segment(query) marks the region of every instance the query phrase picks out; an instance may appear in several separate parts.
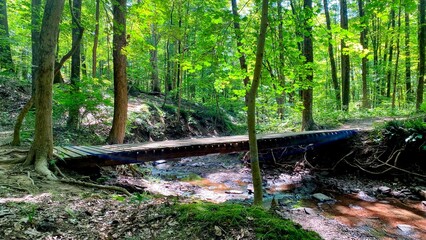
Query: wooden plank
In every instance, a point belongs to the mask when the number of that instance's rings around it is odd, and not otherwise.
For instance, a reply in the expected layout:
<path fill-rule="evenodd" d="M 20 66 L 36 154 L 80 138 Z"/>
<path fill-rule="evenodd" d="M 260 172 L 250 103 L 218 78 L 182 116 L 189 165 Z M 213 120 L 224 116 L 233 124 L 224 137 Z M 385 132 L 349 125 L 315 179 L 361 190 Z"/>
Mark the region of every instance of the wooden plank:
<path fill-rule="evenodd" d="M 93 150 L 95 149 L 88 148 L 84 146 L 73 146 L 73 148 L 77 149 L 83 152 L 85 152 L 90 155 L 94 155 L 107 154 L 106 152 L 102 152 L 98 150 Z"/>
<path fill-rule="evenodd" d="M 64 146 L 66 147 L 62 147 L 67 150 L 75 153 L 80 155 L 82 157 L 86 157 L 92 155 L 86 152 L 81 151 L 77 149 L 72 146 Z"/>
<path fill-rule="evenodd" d="M 109 153 L 113 153 L 115 152 L 108 149 L 102 148 L 102 146 L 84 146 L 84 148 L 91 149 L 99 152 L 106 153 L 106 154 Z"/>
<path fill-rule="evenodd" d="M 76 158 L 80 157 L 80 155 L 73 152 L 71 152 L 61 147 L 55 147 L 54 149 L 60 154 L 64 154 L 64 156 L 61 156 L 57 154 L 55 155 L 58 156 L 60 158 L 64 158 L 62 159 L 69 158 Z"/>

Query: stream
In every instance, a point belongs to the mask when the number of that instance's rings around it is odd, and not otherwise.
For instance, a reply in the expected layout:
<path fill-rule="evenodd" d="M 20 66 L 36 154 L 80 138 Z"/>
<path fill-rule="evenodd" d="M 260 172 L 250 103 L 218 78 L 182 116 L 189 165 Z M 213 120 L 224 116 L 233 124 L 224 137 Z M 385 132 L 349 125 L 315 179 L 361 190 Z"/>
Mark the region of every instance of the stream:
<path fill-rule="evenodd" d="M 284 217 L 292 219 L 306 228 L 319 232 L 324 239 L 426 239 L 426 202 L 402 184 L 393 182 L 386 182 L 368 179 L 359 179 L 354 176 L 347 176 L 333 177 L 326 173 L 314 173 L 292 164 L 261 168 L 264 185 L 264 207 L 270 207 L 273 198 L 278 205 L 277 212 Z M 219 155 L 185 158 L 174 161 L 159 161 L 151 163 L 145 166 L 151 173 L 147 191 L 167 195 L 184 196 L 195 200 L 199 199 L 214 202 L 236 202 L 251 203 L 253 195 L 250 169 L 244 165 L 237 154 Z M 426 189 L 426 185 L 416 186 Z"/>

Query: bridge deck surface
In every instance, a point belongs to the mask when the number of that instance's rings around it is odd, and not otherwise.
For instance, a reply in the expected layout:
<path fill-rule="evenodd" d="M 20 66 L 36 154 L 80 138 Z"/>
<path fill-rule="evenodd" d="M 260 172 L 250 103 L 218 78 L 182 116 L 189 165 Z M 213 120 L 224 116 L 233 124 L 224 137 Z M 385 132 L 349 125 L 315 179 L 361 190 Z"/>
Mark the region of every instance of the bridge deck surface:
<path fill-rule="evenodd" d="M 249 151 L 247 135 L 234 136 L 189 139 L 181 140 L 173 140 L 135 144 L 106 145 L 102 146 L 66 146 L 54 148 L 54 155 L 58 158 L 64 160 L 66 164 L 79 167 L 89 167 L 107 165 L 114 165 L 125 164 L 184 157 L 197 156 L 215 153 L 227 153 Z M 317 144 L 321 144 L 348 138 L 355 134 L 357 130 L 328 130 L 324 131 L 296 132 L 274 134 L 257 135 L 259 151 L 264 150 L 282 148 L 300 145 Z"/>

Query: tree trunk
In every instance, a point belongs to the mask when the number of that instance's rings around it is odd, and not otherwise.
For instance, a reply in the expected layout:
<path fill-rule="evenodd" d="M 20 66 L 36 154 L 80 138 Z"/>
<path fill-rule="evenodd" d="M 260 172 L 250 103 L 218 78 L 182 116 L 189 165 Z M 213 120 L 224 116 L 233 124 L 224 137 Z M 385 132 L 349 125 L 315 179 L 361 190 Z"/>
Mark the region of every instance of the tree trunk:
<path fill-rule="evenodd" d="M 284 50 L 283 19 L 283 13 L 282 8 L 283 0 L 278 0 L 277 4 L 279 5 L 277 7 L 279 20 L 278 31 L 279 50 L 279 54 L 278 77 L 278 81 L 281 89 L 282 89 L 281 93 L 276 93 L 279 95 L 276 97 L 276 101 L 278 105 L 278 107 L 277 112 L 280 119 L 283 120 L 284 118 L 285 107 L 286 99 L 285 85 L 284 66 L 284 54 L 285 48 Z"/>
<path fill-rule="evenodd" d="M 412 102 L 413 100 L 413 92 L 411 84 L 411 63 L 410 42 L 410 32 L 409 13 L 407 7 L 405 9 L 405 78 L 406 96 L 407 102 Z"/>
<path fill-rule="evenodd" d="M 34 95 L 35 91 L 35 86 L 36 72 L 38 68 L 37 65 L 39 62 L 39 53 L 38 55 L 40 33 L 41 13 L 41 0 L 32 0 L 31 7 L 31 36 L 32 58 L 32 65 L 31 69 L 32 83 L 32 95 Z"/>
<path fill-rule="evenodd" d="M 426 0 L 419 0 L 419 31 L 418 35 L 419 51 L 419 72 L 417 92 L 416 105 L 416 110 L 419 111 L 423 102 L 424 87 L 425 67 L 426 69 L 425 62 L 425 56 L 426 34 L 426 22 L 425 18 L 426 12 Z"/>
<path fill-rule="evenodd" d="M 152 83 L 151 88 L 152 93 L 156 94 L 160 94 L 161 92 L 159 75 L 158 70 L 158 40 L 157 29 L 156 24 L 152 23 L 151 26 L 151 41 L 153 49 L 150 50 L 150 60 L 152 69 L 151 72 L 151 79 Z"/>
<path fill-rule="evenodd" d="M 93 44 L 92 53 L 92 78 L 94 78 L 96 77 L 97 65 L 97 51 L 99 35 L 99 27 L 100 9 L 100 0 L 96 0 L 95 20 L 95 28 Z"/>
<path fill-rule="evenodd" d="M 324 9 L 326 18 L 326 22 L 328 33 L 328 51 L 330 63 L 331 71 L 331 76 L 334 90 L 334 94 L 336 99 L 336 105 L 338 110 L 342 109 L 341 108 L 341 98 L 340 91 L 337 74 L 337 69 L 334 54 L 333 46 L 331 42 L 332 38 L 331 25 L 330 15 L 329 13 L 328 0 L 323 1 L 324 5 Z"/>
<path fill-rule="evenodd" d="M 253 79 L 248 95 L 247 126 L 248 126 L 249 142 L 251 165 L 251 169 L 253 182 L 254 194 L 254 204 L 261 206 L 263 201 L 262 178 L 259 163 L 258 148 L 257 144 L 256 129 L 256 97 L 257 91 L 260 83 L 260 79 L 265 43 L 267 26 L 268 14 L 268 0 L 262 0 L 262 8 L 260 28 L 260 32 L 258 38 L 257 48 L 256 53 L 256 59 L 254 71 Z"/>
<path fill-rule="evenodd" d="M 87 77 L 88 76 L 86 60 L 86 56 L 85 47 L 83 43 L 80 44 L 81 58 L 81 73 L 83 77 Z"/>
<path fill-rule="evenodd" d="M 80 76 L 81 68 L 81 45 L 80 40 L 81 40 L 79 24 L 81 20 L 81 9 L 82 5 L 81 0 L 72 0 L 72 12 L 71 10 L 72 17 L 72 46 L 75 46 L 75 49 L 71 57 L 71 68 L 70 85 L 72 89 L 71 95 L 77 95 L 79 91 Z M 79 106 L 78 101 L 73 101 L 72 105 L 69 108 L 69 115 L 67 123 L 67 127 L 71 129 L 78 129 L 79 117 Z"/>
<path fill-rule="evenodd" d="M 368 64 L 367 66 L 368 60 L 367 55 L 363 55 L 362 60 L 362 108 L 366 109 L 370 108 L 369 97 L 368 85 L 367 81 L 368 69 Z M 360 34 L 360 42 L 365 52 L 368 48 L 367 29 L 364 11 L 364 4 L 363 0 L 358 0 L 359 13 L 361 25 L 363 25 L 363 29 Z"/>
<path fill-rule="evenodd" d="M 7 10 L 7 1 L 5 0 L 0 0 L 0 69 L 4 69 L 9 72 L 12 73 L 14 72 L 14 68 L 12 58 L 10 42 L 9 31 L 8 23 Z"/>
<path fill-rule="evenodd" d="M 349 109 L 350 95 L 350 63 L 349 54 L 344 50 L 347 48 L 344 37 L 343 39 L 342 37 L 341 44 L 341 67 L 342 89 L 342 110 L 344 111 L 348 111 Z M 341 28 L 347 30 L 348 30 L 348 23 L 347 4 L 347 0 L 340 0 L 340 8 Z"/>
<path fill-rule="evenodd" d="M 47 0 L 46 3 L 42 22 L 40 39 L 39 52 L 40 56 L 44 56 L 39 61 L 36 80 L 35 99 L 36 112 L 35 123 L 35 132 L 34 139 L 24 165 L 30 165 L 34 164 L 36 171 L 51 179 L 56 178 L 48 168 L 48 160 L 52 158 L 53 152 L 52 110 L 52 88 L 54 73 L 55 55 L 59 25 L 64 4 L 64 0 Z"/>
<path fill-rule="evenodd" d="M 393 48 L 393 37 L 395 29 L 395 12 L 392 8 L 391 13 L 390 19 L 391 21 L 391 37 L 389 47 L 389 55 L 387 68 L 386 70 L 387 74 L 386 83 L 387 88 L 386 93 L 386 97 L 390 97 L 391 87 L 392 70 Z"/>
<path fill-rule="evenodd" d="M 303 50 L 303 54 L 305 58 L 305 62 L 306 80 L 308 87 L 307 89 L 303 89 L 302 92 L 303 104 L 304 108 L 302 112 L 302 130 L 312 130 L 316 128 L 313 118 L 312 107 L 313 109 L 313 90 L 312 86 L 313 80 L 313 71 L 312 67 L 313 61 L 313 51 L 312 34 L 312 30 L 311 19 L 313 14 L 312 9 L 312 0 L 304 0 L 304 33 Z"/>
<path fill-rule="evenodd" d="M 233 22 L 237 44 L 237 51 L 239 55 L 240 68 L 241 68 L 246 75 L 244 78 L 243 83 L 246 88 L 249 82 L 249 77 L 247 74 L 247 65 L 246 60 L 245 53 L 242 52 L 243 45 L 242 40 L 242 34 L 240 24 L 240 16 L 238 10 L 238 6 L 236 0 L 231 0 L 233 18 Z M 248 97 L 246 92 L 245 99 L 245 103 L 247 106 Z"/>
<path fill-rule="evenodd" d="M 400 49 L 400 38 L 401 18 L 401 6 L 399 6 L 398 17 L 398 27 L 396 30 L 396 56 L 394 72 L 393 84 L 392 97 L 392 104 L 391 106 L 392 110 L 395 109 L 396 97 L 396 92 L 398 76 L 399 59 Z"/>
<path fill-rule="evenodd" d="M 113 14 L 114 18 L 113 25 L 113 54 L 114 76 L 114 114 L 112 126 L 108 139 L 108 143 L 113 144 L 119 144 L 123 143 L 125 135 L 128 102 L 127 89 L 126 64 L 126 57 L 123 53 L 123 49 L 126 45 L 126 0 L 116 0 L 117 4 L 113 4 Z"/>

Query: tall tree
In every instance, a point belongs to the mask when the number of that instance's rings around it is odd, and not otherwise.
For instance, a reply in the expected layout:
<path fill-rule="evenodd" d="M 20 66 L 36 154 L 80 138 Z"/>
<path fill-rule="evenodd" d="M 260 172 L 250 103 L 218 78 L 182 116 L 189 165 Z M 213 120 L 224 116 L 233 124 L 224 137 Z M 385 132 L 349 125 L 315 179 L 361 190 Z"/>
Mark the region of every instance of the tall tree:
<path fill-rule="evenodd" d="M 368 70 L 368 61 L 367 54 L 363 53 L 362 62 L 362 69 L 361 67 L 362 73 L 362 107 L 364 108 L 368 108 L 370 107 L 369 98 L 369 93 L 367 80 Z M 365 52 L 368 48 L 368 40 L 367 35 L 368 31 L 367 26 L 367 22 L 365 18 L 364 7 L 364 1 L 362 0 L 358 0 L 358 5 L 359 11 L 360 21 L 362 28 L 362 30 L 360 34 L 360 42 Z"/>
<path fill-rule="evenodd" d="M 99 27 L 100 9 L 100 0 L 96 0 L 95 13 L 95 28 L 93 44 L 92 53 L 92 77 L 94 78 L 96 77 L 97 65 L 97 51 L 99 36 Z"/>
<path fill-rule="evenodd" d="M 341 109 L 341 96 L 340 91 L 337 74 L 337 70 L 336 63 L 334 55 L 333 45 L 331 41 L 332 41 L 333 36 L 332 35 L 331 22 L 328 4 L 328 0 L 324 0 L 323 2 L 326 19 L 326 23 L 328 32 L 328 52 L 330 63 L 331 71 L 331 75 L 336 101 L 337 109 Z"/>
<path fill-rule="evenodd" d="M 123 51 L 126 44 L 126 0 L 113 0 L 113 19 L 114 17 L 113 26 L 113 51 L 114 97 L 114 114 L 112 126 L 109 134 L 108 141 L 111 144 L 119 144 L 124 142 L 127 115 L 128 100 L 127 91 L 126 60 L 126 56 Z"/>
<path fill-rule="evenodd" d="M 348 111 L 349 109 L 350 95 L 350 60 L 349 55 L 347 51 L 347 47 L 344 36 L 341 41 L 341 68 L 342 90 L 342 110 L 344 111 Z M 345 30 L 346 32 L 348 29 L 348 21 L 347 4 L 347 0 L 340 0 L 340 22 L 341 28 Z"/>
<path fill-rule="evenodd" d="M 254 205 L 261 205 L 263 201 L 262 178 L 260 170 L 259 161 L 257 141 L 256 132 L 256 96 L 260 81 L 265 44 L 268 16 L 268 0 L 262 0 L 262 7 L 260 29 L 257 45 L 255 65 L 252 83 L 247 96 L 248 99 L 247 104 L 248 108 L 247 113 L 247 122 L 249 139 L 249 143 L 251 164 L 251 168 L 254 191 Z"/>
<path fill-rule="evenodd" d="M 52 158 L 53 152 L 52 109 L 52 87 L 54 75 L 55 55 L 59 25 L 64 4 L 64 0 L 46 0 L 45 8 L 42 22 L 40 39 L 39 44 L 39 54 L 44 57 L 39 59 L 38 68 L 36 76 L 35 101 L 36 110 L 35 117 L 35 128 L 34 139 L 24 165 L 35 165 L 35 170 L 40 173 L 51 179 L 56 178 L 48 168 L 48 160 Z"/>
<path fill-rule="evenodd" d="M 247 63 L 245 54 L 242 50 L 243 46 L 242 40 L 242 33 L 240 25 L 240 16 L 238 8 L 237 1 L 235 0 L 231 0 L 232 9 L 233 17 L 233 21 L 235 32 L 236 39 L 237 43 L 237 50 L 239 54 L 239 59 L 240 67 L 243 72 L 246 76 L 244 77 L 243 82 L 245 87 L 248 85 L 249 81 L 249 77 L 247 73 Z M 247 94 L 246 93 L 245 100 L 246 106 L 248 99 Z"/>
<path fill-rule="evenodd" d="M 419 65 L 418 63 L 419 71 L 417 91 L 416 106 L 416 110 L 419 111 L 421 106 L 423 102 L 424 86 L 425 71 L 426 65 L 425 65 L 426 35 L 426 18 L 425 20 L 426 12 L 426 0 L 419 0 L 419 31 L 418 35 L 419 51 Z"/>
<path fill-rule="evenodd" d="M 34 94 L 35 88 L 35 81 L 36 75 L 37 65 L 39 62 L 39 56 L 38 52 L 39 44 L 40 33 L 41 15 L 42 11 L 41 10 L 41 0 L 32 0 L 31 5 L 31 37 L 32 59 L 32 65 L 31 69 L 32 81 L 32 91 Z"/>
<path fill-rule="evenodd" d="M 72 45 L 76 47 L 71 57 L 71 71 L 70 82 L 72 89 L 72 94 L 76 95 L 79 91 L 79 87 L 81 72 L 81 46 L 80 42 L 81 38 L 80 34 L 82 34 L 80 28 L 82 1 L 80 0 L 73 0 L 71 9 L 72 19 Z M 78 129 L 79 117 L 79 108 L 78 101 L 74 101 L 72 105 L 70 106 L 69 111 L 69 115 L 67 124 L 69 128 L 74 129 Z"/>
<path fill-rule="evenodd" d="M 391 95 L 391 87 L 392 69 L 394 44 L 393 43 L 395 31 L 395 11 L 392 7 L 391 11 L 390 16 L 391 29 L 390 27 L 391 33 L 391 34 L 389 46 L 389 54 L 387 66 L 386 71 L 387 75 L 386 80 L 386 97 L 388 97 L 388 99 Z"/>
<path fill-rule="evenodd" d="M 410 23 L 408 7 L 406 5 L 405 8 L 405 17 L 404 15 L 405 21 L 405 83 L 406 89 L 405 87 L 406 92 L 406 96 L 407 102 L 412 102 L 413 100 L 413 92 L 411 84 L 411 62 L 410 41 Z"/>
<path fill-rule="evenodd" d="M 5 0 L 0 0 L 0 69 L 5 69 L 6 71 L 13 72 L 14 68 L 12 58 L 9 33 L 9 28 L 7 10 L 7 1 Z"/>
<path fill-rule="evenodd" d="M 313 106 L 313 89 L 312 85 L 313 81 L 313 70 L 312 66 L 313 62 L 313 51 L 312 34 L 312 30 L 311 19 L 313 15 L 312 8 L 312 0 L 304 0 L 304 27 L 303 50 L 303 55 L 305 58 L 305 62 L 306 80 L 308 87 L 307 89 L 303 89 L 302 92 L 303 104 L 304 108 L 302 112 L 302 130 L 312 130 L 316 128 L 313 118 L 312 110 Z"/>
<path fill-rule="evenodd" d="M 396 32 L 396 56 L 394 70 L 393 86 L 392 91 L 392 96 L 391 105 L 392 109 L 395 109 L 396 99 L 397 90 L 398 74 L 399 61 L 400 49 L 400 39 L 401 19 L 401 5 L 399 6 L 398 15 L 398 22 Z"/>
<path fill-rule="evenodd" d="M 151 72 L 151 79 L 152 83 L 151 86 L 151 90 L 154 94 L 158 94 L 161 93 L 160 83 L 158 65 L 158 49 L 159 37 L 157 31 L 157 25 L 156 23 L 152 23 L 150 27 L 151 27 L 151 39 L 152 49 L 150 49 L 150 60 L 152 69 Z"/>

